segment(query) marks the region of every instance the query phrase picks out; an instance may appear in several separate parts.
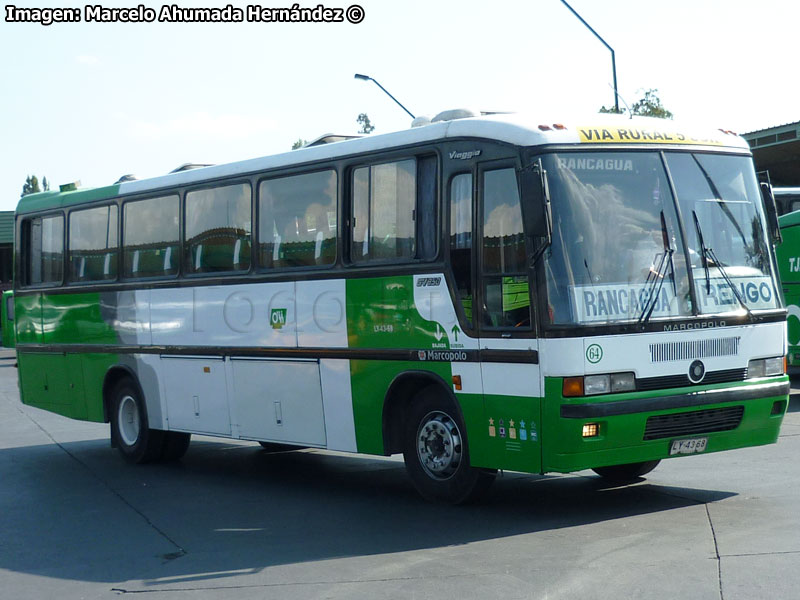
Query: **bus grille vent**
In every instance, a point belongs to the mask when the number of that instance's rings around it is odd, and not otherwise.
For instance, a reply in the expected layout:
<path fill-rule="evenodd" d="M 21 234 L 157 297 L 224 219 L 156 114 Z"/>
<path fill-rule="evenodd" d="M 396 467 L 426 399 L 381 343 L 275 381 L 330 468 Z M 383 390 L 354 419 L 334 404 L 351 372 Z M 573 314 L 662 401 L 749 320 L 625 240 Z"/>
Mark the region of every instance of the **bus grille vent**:
<path fill-rule="evenodd" d="M 738 355 L 740 336 L 732 337 L 680 342 L 671 342 L 650 344 L 651 362 L 660 362 L 690 360 L 713 357 L 732 356 Z"/>
<path fill-rule="evenodd" d="M 652 440 L 732 430 L 738 427 L 742 419 L 744 410 L 744 406 L 732 406 L 723 408 L 702 410 L 673 414 L 653 416 L 648 418 L 643 440 Z"/>
<path fill-rule="evenodd" d="M 636 383 L 636 387 L 637 391 L 647 391 L 680 387 L 687 387 L 695 385 L 689 379 L 688 375 L 683 374 L 681 375 L 672 375 L 644 378 L 637 378 Z M 733 369 L 707 372 L 699 385 L 740 382 L 747 379 L 747 368 Z"/>

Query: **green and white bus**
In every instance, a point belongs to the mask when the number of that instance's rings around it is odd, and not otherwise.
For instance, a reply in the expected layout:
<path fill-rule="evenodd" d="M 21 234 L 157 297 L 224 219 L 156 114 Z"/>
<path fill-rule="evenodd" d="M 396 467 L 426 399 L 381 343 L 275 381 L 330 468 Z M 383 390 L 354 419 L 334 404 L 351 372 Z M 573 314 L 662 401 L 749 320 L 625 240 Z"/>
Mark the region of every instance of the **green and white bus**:
<path fill-rule="evenodd" d="M 800 367 L 800 211 L 794 211 L 782 215 L 778 218 L 783 241 L 778 246 L 776 251 L 783 294 L 783 300 L 788 312 L 787 334 L 788 342 L 787 362 L 790 367 Z M 776 192 L 775 197 L 779 207 L 778 196 Z M 798 199 L 800 199 L 800 190 L 798 190 Z"/>
<path fill-rule="evenodd" d="M 672 122 L 597 115 L 577 122 L 549 123 L 519 115 L 482 115 L 450 111 L 407 131 L 314 145 L 294 152 L 90 189 L 65 190 L 26 196 L 18 203 L 15 305 L 20 384 L 23 402 L 78 419 L 110 423 L 112 442 L 130 462 L 172 459 L 185 453 L 191 433 L 278 444 L 380 455 L 403 453 L 410 478 L 424 498 L 464 502 L 486 488 L 498 470 L 565 473 L 591 468 L 604 477 L 629 481 L 651 470 L 661 459 L 774 443 L 787 406 L 789 385 L 785 372 L 786 312 L 780 299 L 774 251 L 774 202 L 763 202 L 747 143 L 730 132 L 684 129 Z"/>

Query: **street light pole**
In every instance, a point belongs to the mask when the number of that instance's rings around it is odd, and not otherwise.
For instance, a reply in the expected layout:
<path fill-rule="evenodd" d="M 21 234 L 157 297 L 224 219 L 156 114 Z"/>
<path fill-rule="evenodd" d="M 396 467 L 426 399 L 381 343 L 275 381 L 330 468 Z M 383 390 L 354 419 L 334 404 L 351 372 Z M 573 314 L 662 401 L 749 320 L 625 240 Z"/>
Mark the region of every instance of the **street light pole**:
<path fill-rule="evenodd" d="M 618 92 L 615 59 L 615 53 L 613 49 L 565 0 L 560 1 L 587 27 L 605 46 L 611 53 L 612 63 L 613 81 L 615 108 L 615 112 L 619 114 Z"/>
<path fill-rule="evenodd" d="M 372 81 L 385 93 L 396 103 L 408 114 L 409 114 L 413 120 L 415 117 L 411 112 L 390 93 L 375 79 L 367 75 L 357 73 L 354 77 L 361 80 L 368 81 Z"/>

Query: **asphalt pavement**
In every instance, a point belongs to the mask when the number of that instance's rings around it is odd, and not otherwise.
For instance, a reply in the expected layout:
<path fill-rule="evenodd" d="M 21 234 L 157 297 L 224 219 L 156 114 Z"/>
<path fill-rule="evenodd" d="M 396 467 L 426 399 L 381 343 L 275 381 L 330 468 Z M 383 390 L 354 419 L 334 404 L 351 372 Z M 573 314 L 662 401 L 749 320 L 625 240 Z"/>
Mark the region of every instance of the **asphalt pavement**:
<path fill-rule="evenodd" d="M 155 599 L 351 599 L 620 599 L 797 600 L 800 588 L 800 380 L 776 445 L 664 461 L 647 478 L 633 485 L 612 487 L 588 471 L 569 475 L 538 476 L 504 472 L 479 506 L 453 507 L 427 504 L 416 495 L 398 457 L 376 458 L 313 450 L 270 453 L 251 443 L 195 436 L 186 457 L 175 464 L 128 466 L 109 445 L 107 425 L 74 421 L 20 404 L 13 354 L 0 351 L 0 599 L 92 599 L 132 595 Z"/>

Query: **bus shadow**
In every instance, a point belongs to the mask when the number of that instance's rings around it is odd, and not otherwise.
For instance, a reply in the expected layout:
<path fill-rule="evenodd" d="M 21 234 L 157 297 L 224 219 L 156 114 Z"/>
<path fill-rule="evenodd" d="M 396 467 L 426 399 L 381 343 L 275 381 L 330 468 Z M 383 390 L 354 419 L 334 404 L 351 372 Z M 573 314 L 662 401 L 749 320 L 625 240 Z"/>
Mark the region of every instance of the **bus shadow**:
<path fill-rule="evenodd" d="M 795 412 L 800 412 L 800 392 L 795 394 L 791 394 L 789 400 L 789 404 L 786 412 L 794 413 Z"/>
<path fill-rule="evenodd" d="M 430 504 L 419 498 L 406 477 L 402 462 L 350 456 L 311 450 L 270 453 L 254 445 L 231 444 L 195 440 L 182 461 L 167 465 L 134 466 L 125 464 L 104 440 L 61 444 L 69 458 L 56 446 L 35 446 L 0 450 L 0 477 L 7 483 L 0 492 L 0 524 L 13 542 L 0 546 L 0 569 L 67 579 L 125 584 L 125 591 L 167 589 L 214 581 L 216 585 L 258 574 L 273 566 L 289 568 L 336 559 L 382 555 L 455 546 L 597 523 L 633 516 L 664 512 L 735 496 L 726 491 L 673 487 L 644 482 L 629 486 L 611 487 L 598 477 L 507 474 L 499 478 L 480 504 L 458 507 Z"/>

